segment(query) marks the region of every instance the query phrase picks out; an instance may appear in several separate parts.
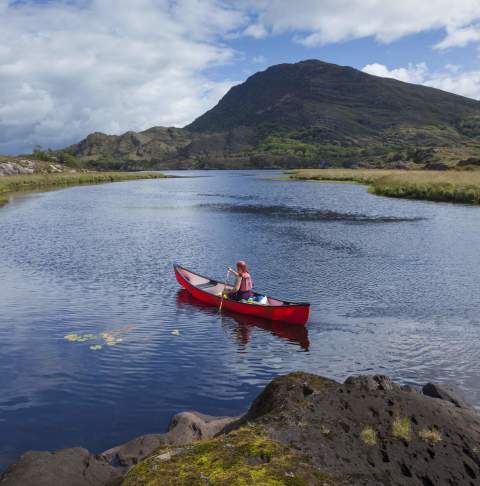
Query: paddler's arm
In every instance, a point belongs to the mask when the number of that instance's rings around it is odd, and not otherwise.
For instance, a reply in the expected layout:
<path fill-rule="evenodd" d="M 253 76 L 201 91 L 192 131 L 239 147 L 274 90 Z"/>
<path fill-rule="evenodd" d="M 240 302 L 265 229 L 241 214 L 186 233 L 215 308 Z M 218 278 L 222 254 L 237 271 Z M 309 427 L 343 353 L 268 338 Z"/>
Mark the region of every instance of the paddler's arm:
<path fill-rule="evenodd" d="M 232 294 L 239 291 L 241 285 L 242 279 L 238 273 L 229 268 L 229 270 L 233 272 L 236 276 L 236 281 L 232 289 L 226 291 L 227 294 Z"/>

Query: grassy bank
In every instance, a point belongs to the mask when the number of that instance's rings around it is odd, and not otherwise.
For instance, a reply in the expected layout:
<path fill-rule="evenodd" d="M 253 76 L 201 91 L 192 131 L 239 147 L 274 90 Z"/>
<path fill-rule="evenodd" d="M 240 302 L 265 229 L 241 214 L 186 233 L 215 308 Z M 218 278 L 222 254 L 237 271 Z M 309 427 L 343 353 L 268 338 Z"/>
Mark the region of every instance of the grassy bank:
<path fill-rule="evenodd" d="M 480 171 L 417 171 L 387 170 L 331 169 L 313 169 L 309 170 L 296 170 L 288 173 L 291 179 L 300 180 L 355 182 L 370 185 L 370 192 L 375 194 L 393 197 L 473 204 L 480 204 Z"/>
<path fill-rule="evenodd" d="M 20 175 L 0 177 L 0 207 L 8 202 L 8 196 L 17 192 L 46 189 L 52 189 L 61 187 L 85 184 L 94 184 L 110 182 L 144 179 L 150 179 L 165 178 L 165 174 L 150 172 L 87 172 L 83 173 L 69 173 Z"/>

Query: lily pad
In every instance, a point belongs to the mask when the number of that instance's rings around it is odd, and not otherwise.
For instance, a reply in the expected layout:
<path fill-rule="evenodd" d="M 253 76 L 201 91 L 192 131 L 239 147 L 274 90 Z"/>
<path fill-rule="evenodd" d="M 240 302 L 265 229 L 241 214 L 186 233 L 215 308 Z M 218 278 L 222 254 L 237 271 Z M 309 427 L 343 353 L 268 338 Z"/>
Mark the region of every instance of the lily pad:
<path fill-rule="evenodd" d="M 80 342 L 80 343 L 92 340 L 103 340 L 105 344 L 109 346 L 113 346 L 123 341 L 123 338 L 117 337 L 117 335 L 127 332 L 134 328 L 136 326 L 125 326 L 106 332 L 102 332 L 98 334 L 87 333 L 83 334 L 71 333 L 64 336 L 64 340 L 65 339 L 71 342 Z M 103 348 L 102 344 L 95 344 L 91 346 L 90 345 L 90 349 L 95 350 Z"/>
<path fill-rule="evenodd" d="M 84 334 L 82 337 L 86 339 L 91 340 L 97 339 L 97 335 L 93 334 Z"/>
<path fill-rule="evenodd" d="M 74 333 L 66 335 L 65 334 L 64 339 L 65 339 L 69 341 L 77 341 L 80 336 L 77 334 Z"/>

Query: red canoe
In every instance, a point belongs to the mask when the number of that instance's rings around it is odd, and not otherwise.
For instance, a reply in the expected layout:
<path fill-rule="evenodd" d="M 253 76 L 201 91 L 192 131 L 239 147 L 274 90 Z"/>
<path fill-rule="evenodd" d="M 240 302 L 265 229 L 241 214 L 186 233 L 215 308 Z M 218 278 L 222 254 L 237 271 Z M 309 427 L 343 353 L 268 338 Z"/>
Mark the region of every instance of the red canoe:
<path fill-rule="evenodd" d="M 309 316 L 310 303 L 298 303 L 288 302 L 268 297 L 268 304 L 246 303 L 239 302 L 224 298 L 222 307 L 233 312 L 259 317 L 265 319 L 299 325 L 305 325 Z M 200 275 L 186 269 L 178 265 L 174 265 L 175 274 L 178 281 L 192 296 L 201 301 L 212 306 L 219 307 L 221 300 L 221 294 L 224 289 L 224 284 L 215 280 Z M 231 289 L 232 286 L 227 285 L 227 289 Z"/>

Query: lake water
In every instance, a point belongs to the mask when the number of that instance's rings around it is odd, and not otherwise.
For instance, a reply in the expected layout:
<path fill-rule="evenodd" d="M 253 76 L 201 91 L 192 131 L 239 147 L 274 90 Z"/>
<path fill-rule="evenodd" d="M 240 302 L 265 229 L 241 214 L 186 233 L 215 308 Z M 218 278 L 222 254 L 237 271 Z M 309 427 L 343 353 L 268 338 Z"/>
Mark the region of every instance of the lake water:
<path fill-rule="evenodd" d="M 54 449 L 81 445 L 98 452 L 145 433 L 163 432 L 173 414 L 189 408 L 216 415 L 241 413 L 273 376 L 296 370 L 306 370 L 340 380 L 357 373 L 386 373 L 402 383 L 422 384 L 430 380 L 458 384 L 473 403 L 480 404 L 480 208 L 383 198 L 369 195 L 365 186 L 267 180 L 274 172 L 197 172 L 183 173 L 187 178 L 127 182 L 71 188 L 19 197 L 0 211 L 0 470 L 27 449 Z M 226 267 L 241 258 L 248 261 L 257 288 L 268 290 L 274 296 L 313 303 L 308 330 L 265 323 L 232 315 L 219 316 L 216 310 L 197 304 L 180 291 L 172 270 L 173 261 L 223 281 Z M 93 334 L 84 341 L 67 341 L 65 334 Z"/>

